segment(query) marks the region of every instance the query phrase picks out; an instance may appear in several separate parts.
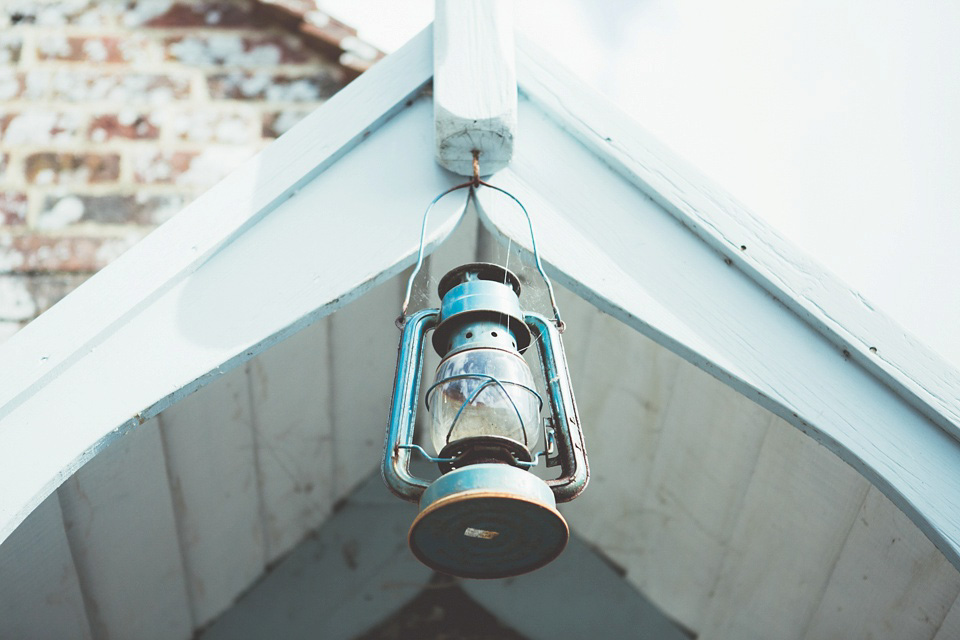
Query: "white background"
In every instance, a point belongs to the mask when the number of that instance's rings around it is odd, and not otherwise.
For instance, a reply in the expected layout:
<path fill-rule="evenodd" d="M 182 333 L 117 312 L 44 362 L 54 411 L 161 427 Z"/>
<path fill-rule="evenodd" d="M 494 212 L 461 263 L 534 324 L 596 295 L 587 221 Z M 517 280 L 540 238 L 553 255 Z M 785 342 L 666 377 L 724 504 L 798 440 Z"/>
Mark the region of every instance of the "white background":
<path fill-rule="evenodd" d="M 960 64 L 960 2 L 945 0 L 742 0 L 723 2 L 699 0 L 518 0 L 517 27 L 595 88 L 604 93 L 653 134 L 951 362 L 960 367 Z M 433 0 L 318 0 L 325 10 L 360 28 L 360 35 L 388 52 L 399 47 L 432 19 Z"/>

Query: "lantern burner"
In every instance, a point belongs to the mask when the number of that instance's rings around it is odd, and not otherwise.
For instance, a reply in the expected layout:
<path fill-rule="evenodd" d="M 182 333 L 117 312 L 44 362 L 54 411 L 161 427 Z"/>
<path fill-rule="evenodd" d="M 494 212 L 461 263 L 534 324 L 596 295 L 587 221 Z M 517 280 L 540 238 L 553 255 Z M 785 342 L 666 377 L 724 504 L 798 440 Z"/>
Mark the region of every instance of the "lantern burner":
<path fill-rule="evenodd" d="M 517 442 L 507 437 L 492 435 L 486 435 L 462 439 L 449 443 L 440 450 L 438 457 L 442 460 L 438 465 L 443 474 L 458 468 L 479 463 L 499 463 L 526 468 L 534 464 L 534 459 L 529 450 Z"/>

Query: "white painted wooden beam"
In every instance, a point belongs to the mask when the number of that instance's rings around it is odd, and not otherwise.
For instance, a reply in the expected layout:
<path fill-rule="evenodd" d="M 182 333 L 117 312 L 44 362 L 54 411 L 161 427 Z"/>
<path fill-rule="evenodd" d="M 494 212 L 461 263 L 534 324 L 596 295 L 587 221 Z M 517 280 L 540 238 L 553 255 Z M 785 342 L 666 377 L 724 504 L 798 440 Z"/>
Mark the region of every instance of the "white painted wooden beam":
<path fill-rule="evenodd" d="M 936 424 L 960 441 L 960 372 L 865 299 L 862 295 L 825 270 L 758 217 L 679 158 L 606 99 L 588 87 L 519 33 L 517 39 L 518 79 L 523 94 L 612 169 L 640 189 L 697 236 L 837 346 L 838 350 L 870 371 Z"/>
<path fill-rule="evenodd" d="M 824 331 L 770 292 L 671 214 L 677 207 L 697 205 L 701 220 L 711 220 L 720 215 L 695 192 L 687 194 L 638 188 L 639 176 L 632 179 L 611 171 L 608 157 L 583 153 L 580 141 L 563 133 L 567 127 L 602 125 L 565 113 L 560 126 L 526 100 L 520 104 L 526 130 L 510 168 L 498 174 L 496 184 L 512 191 L 532 212 L 540 251 L 559 281 L 595 305 L 707 371 L 827 446 L 885 493 L 934 543 L 957 568 L 960 562 L 960 442 L 917 408 L 907 392 L 844 352 Z M 476 194 L 483 220 L 504 237 L 529 248 L 529 236 L 523 216 L 498 192 L 481 188 Z M 556 80 L 544 93 L 552 92 L 559 109 L 576 104 L 583 96 Z M 652 176 L 667 174 L 670 157 L 650 156 L 641 171 Z M 623 151 L 626 157 L 645 153 L 643 145 Z M 672 210 L 659 204 L 672 201 Z"/>
<path fill-rule="evenodd" d="M 508 0 L 437 0 L 435 6 L 434 39 L 434 99 L 437 161 L 446 168 L 461 175 L 473 176 L 473 154 L 478 153 L 481 174 L 488 175 L 507 166 L 512 156 L 517 123 L 517 94 L 513 22 L 513 3 Z"/>
<path fill-rule="evenodd" d="M 112 440 L 208 382 L 307 325 L 345 305 L 414 262 L 424 205 L 457 179 L 434 163 L 429 100 L 407 101 L 431 78 L 429 31 L 395 56 L 376 65 L 381 74 L 361 77 L 351 100 L 332 100 L 239 171 L 72 294 L 67 299 L 0 348 L 0 394 L 8 403 L 0 412 L 0 539 L 4 539 L 38 503 Z M 466 189 L 441 200 L 432 215 L 426 239 L 429 252 L 453 229 L 466 207 Z"/>

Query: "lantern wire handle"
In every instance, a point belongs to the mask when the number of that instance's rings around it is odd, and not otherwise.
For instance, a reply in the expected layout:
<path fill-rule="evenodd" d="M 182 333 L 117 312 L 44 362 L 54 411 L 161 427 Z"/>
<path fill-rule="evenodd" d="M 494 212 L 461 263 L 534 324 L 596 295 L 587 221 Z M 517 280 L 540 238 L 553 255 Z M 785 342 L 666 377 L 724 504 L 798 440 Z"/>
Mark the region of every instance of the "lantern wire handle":
<path fill-rule="evenodd" d="M 555 320 L 555 324 L 559 332 L 563 333 L 565 326 L 561 318 L 560 313 L 558 308 L 552 283 L 544 271 L 539 254 L 531 218 L 526 208 L 518 198 L 507 190 L 479 179 L 478 184 L 492 189 L 502 193 L 512 199 L 520 208 L 525 216 L 530 234 L 533 255 L 536 267 L 542 278 L 547 288 L 553 313 Z"/>
<path fill-rule="evenodd" d="M 484 186 L 504 194 L 510 198 L 519 206 L 525 217 L 530 234 L 532 248 L 535 264 L 547 288 L 557 329 L 562 333 L 565 328 L 558 308 L 552 283 L 544 271 L 537 247 L 532 221 L 528 211 L 519 199 L 507 190 L 479 179 L 479 169 L 478 154 L 475 152 L 473 162 L 474 175 L 472 180 L 454 186 L 437 195 L 429 204 L 424 213 L 421 226 L 420 239 L 416 265 L 408 280 L 400 316 L 396 319 L 396 324 L 400 329 L 404 326 L 406 319 L 406 314 L 410 301 L 414 281 L 422 266 L 424 255 L 424 245 L 427 222 L 430 211 L 444 196 L 463 188 L 471 188 L 471 193 L 480 186 Z"/>
<path fill-rule="evenodd" d="M 426 227 L 429 214 L 433 207 L 438 202 L 445 196 L 460 189 L 474 186 L 474 180 L 453 186 L 437 195 L 429 204 L 426 209 L 423 216 L 421 227 L 418 255 L 416 265 L 408 280 L 404 300 L 402 306 L 401 312 L 396 321 L 396 325 L 402 329 L 406 321 L 406 313 L 410 300 L 414 281 L 422 266 L 424 255 L 424 244 Z"/>

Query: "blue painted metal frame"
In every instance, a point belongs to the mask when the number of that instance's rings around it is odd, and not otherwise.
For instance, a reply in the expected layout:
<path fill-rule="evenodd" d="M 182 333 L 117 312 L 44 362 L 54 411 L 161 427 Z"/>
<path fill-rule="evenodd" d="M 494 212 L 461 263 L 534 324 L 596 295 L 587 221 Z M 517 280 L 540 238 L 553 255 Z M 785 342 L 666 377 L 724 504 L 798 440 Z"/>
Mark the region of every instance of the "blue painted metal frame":
<path fill-rule="evenodd" d="M 589 469 L 583 435 L 560 333 L 556 326 L 546 318 L 538 314 L 528 312 L 524 319 L 539 347 L 539 353 L 552 415 L 553 427 L 556 435 L 561 474 L 559 478 L 546 481 L 558 502 L 566 502 L 574 499 L 585 489 L 589 479 Z"/>

